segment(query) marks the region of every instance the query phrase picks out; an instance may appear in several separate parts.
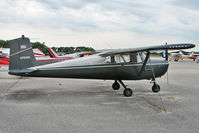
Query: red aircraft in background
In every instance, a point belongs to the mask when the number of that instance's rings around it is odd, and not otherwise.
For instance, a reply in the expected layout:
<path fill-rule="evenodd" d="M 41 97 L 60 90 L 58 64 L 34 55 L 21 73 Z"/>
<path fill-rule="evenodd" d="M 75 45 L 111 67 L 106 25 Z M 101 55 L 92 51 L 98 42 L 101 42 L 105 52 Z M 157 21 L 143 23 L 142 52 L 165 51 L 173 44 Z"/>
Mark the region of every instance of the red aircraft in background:
<path fill-rule="evenodd" d="M 36 59 L 40 65 L 48 64 L 56 62 L 64 61 L 65 60 L 69 60 L 85 56 L 90 55 L 91 55 L 91 52 L 80 52 L 72 54 L 65 55 L 61 56 L 58 56 L 52 49 L 48 48 L 50 54 L 52 58 L 48 57 L 50 56 L 45 56 L 45 55 L 42 51 L 41 49 L 35 48 L 37 49 L 33 49 L 33 52 Z M 0 48 L 0 66 L 7 66 L 9 65 L 9 61 L 10 49 L 8 48 Z M 24 46 L 25 48 L 25 45 L 21 45 Z M 24 37 L 24 35 L 21 36 Z"/>
<path fill-rule="evenodd" d="M 47 56 L 45 56 L 45 55 L 40 49 L 36 48 L 37 49 L 33 49 L 34 55 L 36 58 L 36 60 L 42 64 L 47 64 L 51 63 L 56 62 L 67 60 L 74 59 L 72 58 L 51 58 Z M 1 48 L 0 51 L 0 65 L 9 65 L 9 58 L 10 50 L 7 48 Z"/>

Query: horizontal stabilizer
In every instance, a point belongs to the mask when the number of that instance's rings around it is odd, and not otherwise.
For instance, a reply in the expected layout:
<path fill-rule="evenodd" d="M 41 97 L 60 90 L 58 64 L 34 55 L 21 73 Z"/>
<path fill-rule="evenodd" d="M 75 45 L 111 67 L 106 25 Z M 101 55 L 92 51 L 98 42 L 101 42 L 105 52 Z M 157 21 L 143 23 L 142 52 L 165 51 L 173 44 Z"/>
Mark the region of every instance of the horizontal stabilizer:
<path fill-rule="evenodd" d="M 9 74 L 14 75 L 16 75 L 21 74 L 19 75 L 24 74 L 25 75 L 27 73 L 31 73 L 37 71 L 37 69 L 22 69 L 20 70 L 9 70 Z"/>

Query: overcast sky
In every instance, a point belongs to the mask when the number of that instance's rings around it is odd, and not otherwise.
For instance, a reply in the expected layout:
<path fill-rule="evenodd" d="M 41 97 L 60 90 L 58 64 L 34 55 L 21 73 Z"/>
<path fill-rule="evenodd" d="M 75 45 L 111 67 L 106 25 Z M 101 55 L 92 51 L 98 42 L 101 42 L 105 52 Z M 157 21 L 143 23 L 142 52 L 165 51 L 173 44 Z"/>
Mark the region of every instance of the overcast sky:
<path fill-rule="evenodd" d="M 48 46 L 82 46 L 80 45 L 90 46 L 96 49 L 119 48 L 130 48 L 143 46 L 164 44 L 165 42 L 172 43 L 179 43 L 186 42 L 199 44 L 199 0 L 0 0 L 0 39 L 13 39 L 19 37 L 23 34 L 28 37 L 29 37 L 32 42 L 37 41 L 44 42 Z"/>

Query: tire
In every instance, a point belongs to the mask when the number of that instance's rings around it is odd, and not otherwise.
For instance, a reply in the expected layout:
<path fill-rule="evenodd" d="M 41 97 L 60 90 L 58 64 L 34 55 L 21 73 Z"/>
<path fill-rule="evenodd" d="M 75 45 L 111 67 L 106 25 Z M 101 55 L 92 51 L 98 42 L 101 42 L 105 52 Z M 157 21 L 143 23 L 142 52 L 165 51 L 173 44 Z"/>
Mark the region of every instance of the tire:
<path fill-rule="evenodd" d="M 154 84 L 152 87 L 152 91 L 155 93 L 158 93 L 160 90 L 160 86 L 158 84 Z"/>
<path fill-rule="evenodd" d="M 117 82 L 114 82 L 112 86 L 113 90 L 119 90 L 120 86 L 121 85 Z"/>
<path fill-rule="evenodd" d="M 130 88 L 126 88 L 123 93 L 124 96 L 128 97 L 132 96 L 132 90 Z"/>

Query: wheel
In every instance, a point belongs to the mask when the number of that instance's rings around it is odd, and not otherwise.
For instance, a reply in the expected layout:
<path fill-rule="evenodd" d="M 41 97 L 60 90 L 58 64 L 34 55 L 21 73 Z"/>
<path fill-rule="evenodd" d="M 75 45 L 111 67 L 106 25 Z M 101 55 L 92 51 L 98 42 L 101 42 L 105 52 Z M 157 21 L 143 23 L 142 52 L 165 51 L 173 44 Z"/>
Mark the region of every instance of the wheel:
<path fill-rule="evenodd" d="M 124 96 L 128 97 L 132 96 L 132 90 L 130 88 L 126 88 L 123 93 Z"/>
<path fill-rule="evenodd" d="M 155 94 L 156 93 L 160 91 L 160 86 L 159 85 L 154 83 L 154 85 L 152 86 L 152 90 Z"/>
<path fill-rule="evenodd" d="M 117 82 L 114 82 L 112 86 L 113 90 L 119 90 L 120 86 L 121 85 Z"/>

